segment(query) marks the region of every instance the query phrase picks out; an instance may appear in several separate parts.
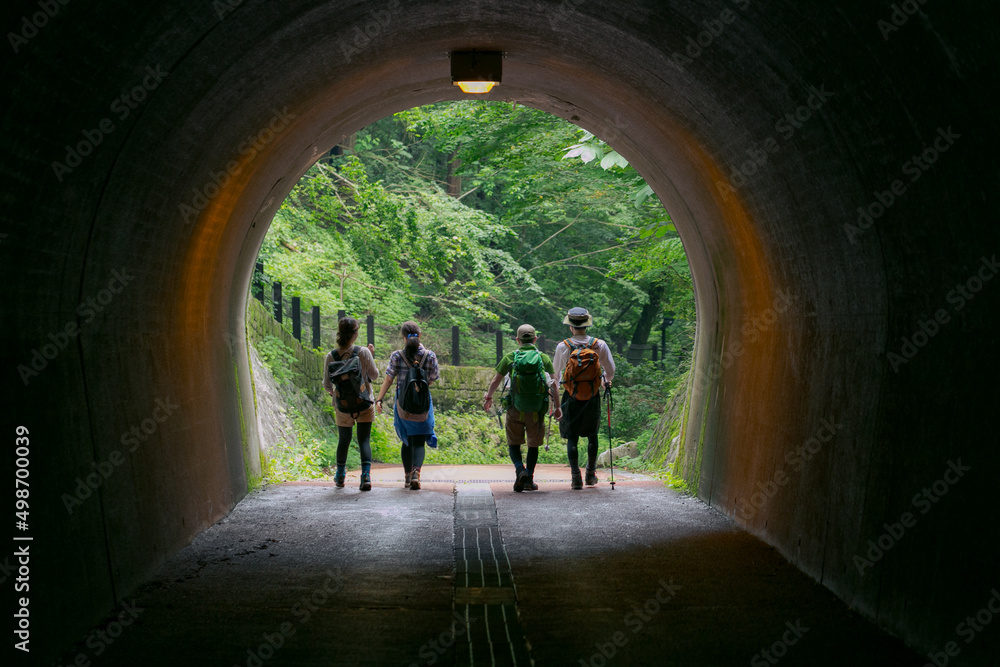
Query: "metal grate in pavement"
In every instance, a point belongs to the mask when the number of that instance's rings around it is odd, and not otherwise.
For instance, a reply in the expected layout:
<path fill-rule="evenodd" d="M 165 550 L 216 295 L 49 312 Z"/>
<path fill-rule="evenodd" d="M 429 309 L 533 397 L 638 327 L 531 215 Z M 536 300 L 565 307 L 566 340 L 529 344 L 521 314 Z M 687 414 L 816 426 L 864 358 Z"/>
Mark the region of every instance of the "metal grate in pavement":
<path fill-rule="evenodd" d="M 498 520 L 495 502 L 487 483 L 456 488 L 454 541 L 455 549 L 455 582 L 454 605 L 456 614 L 464 618 L 468 631 L 456 648 L 456 664 L 471 667 L 478 665 L 531 665 L 530 654 L 517 616 L 516 591 Z"/>

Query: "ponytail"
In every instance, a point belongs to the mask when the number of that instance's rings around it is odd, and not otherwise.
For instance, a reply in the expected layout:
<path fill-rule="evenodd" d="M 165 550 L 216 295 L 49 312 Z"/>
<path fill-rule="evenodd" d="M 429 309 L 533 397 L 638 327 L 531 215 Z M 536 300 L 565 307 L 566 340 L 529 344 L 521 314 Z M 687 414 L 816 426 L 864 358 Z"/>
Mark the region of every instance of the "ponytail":
<path fill-rule="evenodd" d="M 405 340 L 405 344 L 403 350 L 405 355 L 410 362 L 414 361 L 418 352 L 420 344 L 419 338 L 420 334 L 420 329 L 418 324 L 413 321 L 406 321 L 401 327 L 401 335 Z"/>

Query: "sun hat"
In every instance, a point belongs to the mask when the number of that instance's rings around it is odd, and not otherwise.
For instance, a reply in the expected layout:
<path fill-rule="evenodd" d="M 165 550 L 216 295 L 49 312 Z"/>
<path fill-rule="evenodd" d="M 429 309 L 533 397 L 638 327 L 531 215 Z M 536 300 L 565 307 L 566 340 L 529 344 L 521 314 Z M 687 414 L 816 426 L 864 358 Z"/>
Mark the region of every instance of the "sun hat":
<path fill-rule="evenodd" d="M 569 310 L 562 323 L 579 328 L 585 328 L 593 325 L 593 320 L 587 309 L 579 307 L 575 307 L 570 309 Z"/>

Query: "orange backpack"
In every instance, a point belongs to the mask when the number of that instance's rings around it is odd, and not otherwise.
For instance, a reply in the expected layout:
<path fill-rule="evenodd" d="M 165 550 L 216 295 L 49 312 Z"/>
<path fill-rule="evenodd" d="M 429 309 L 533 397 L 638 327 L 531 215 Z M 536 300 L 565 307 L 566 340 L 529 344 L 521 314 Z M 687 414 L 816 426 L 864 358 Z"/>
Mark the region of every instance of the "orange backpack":
<path fill-rule="evenodd" d="M 571 351 L 563 375 L 562 384 L 572 398 L 582 401 L 589 401 L 597 392 L 597 386 L 603 374 L 598 353 L 595 348 L 599 339 L 591 338 L 588 343 L 574 344 L 569 338 L 563 341 Z"/>

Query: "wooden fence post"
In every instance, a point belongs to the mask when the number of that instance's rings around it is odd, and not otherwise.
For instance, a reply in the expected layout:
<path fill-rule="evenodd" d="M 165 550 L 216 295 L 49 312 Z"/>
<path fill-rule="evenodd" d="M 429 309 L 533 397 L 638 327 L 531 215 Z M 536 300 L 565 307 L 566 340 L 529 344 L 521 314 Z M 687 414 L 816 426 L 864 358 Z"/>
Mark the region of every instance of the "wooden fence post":
<path fill-rule="evenodd" d="M 281 282 L 277 281 L 272 284 L 273 299 L 274 317 L 274 320 L 280 324 L 283 320 L 282 303 L 282 295 Z"/>
<path fill-rule="evenodd" d="M 373 345 L 374 345 L 375 341 L 375 324 L 373 315 L 369 314 L 366 319 L 367 337 L 367 343 Z"/>
<path fill-rule="evenodd" d="M 503 358 L 503 336 L 502 332 L 498 330 L 496 333 L 496 362 L 498 366 Z"/>
<path fill-rule="evenodd" d="M 453 366 L 460 366 L 459 340 L 460 340 L 459 328 L 457 325 L 452 327 L 452 358 L 451 362 Z"/>
<path fill-rule="evenodd" d="M 346 318 L 346 311 L 342 309 L 338 311 L 337 317 L 338 321 L 338 326 L 339 324 L 339 320 L 344 318 L 345 316 Z"/>
<path fill-rule="evenodd" d="M 254 298 L 264 304 L 263 283 L 257 283 L 258 274 L 261 280 L 263 279 L 263 273 L 264 269 L 263 262 L 256 262 L 254 275 L 252 273 L 252 289 Z"/>
<path fill-rule="evenodd" d="M 301 342 L 301 298 L 298 296 L 293 296 L 291 305 L 292 311 L 292 332 L 295 339 Z"/>
<path fill-rule="evenodd" d="M 538 350 L 544 352 L 545 348 L 546 340 L 544 336 L 538 336 L 537 342 L 537 346 Z"/>
<path fill-rule="evenodd" d="M 320 308 L 317 304 L 312 307 L 312 343 L 314 349 L 319 349 L 321 344 L 321 331 Z"/>

